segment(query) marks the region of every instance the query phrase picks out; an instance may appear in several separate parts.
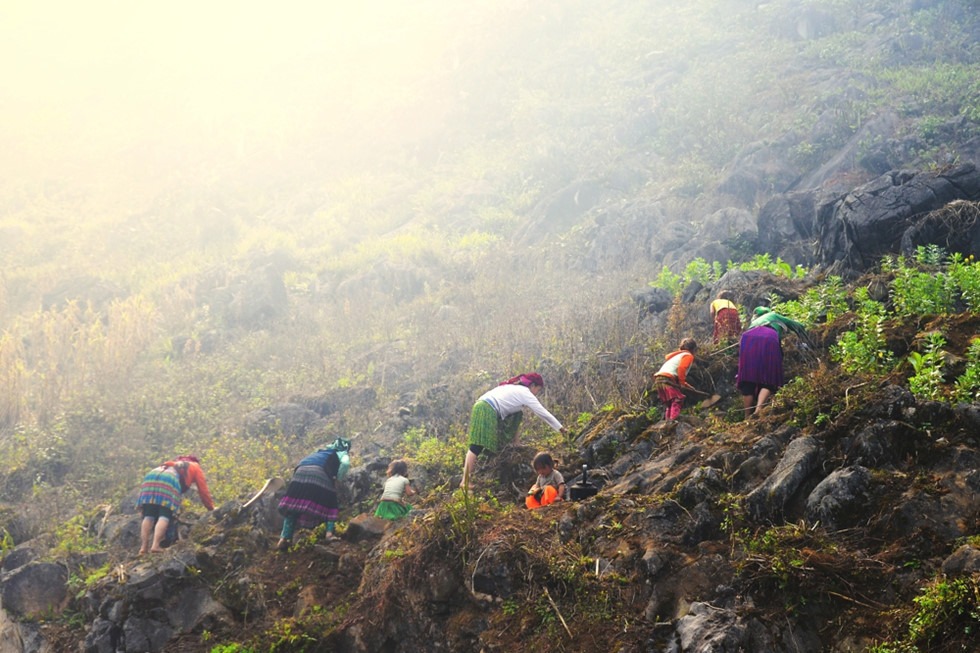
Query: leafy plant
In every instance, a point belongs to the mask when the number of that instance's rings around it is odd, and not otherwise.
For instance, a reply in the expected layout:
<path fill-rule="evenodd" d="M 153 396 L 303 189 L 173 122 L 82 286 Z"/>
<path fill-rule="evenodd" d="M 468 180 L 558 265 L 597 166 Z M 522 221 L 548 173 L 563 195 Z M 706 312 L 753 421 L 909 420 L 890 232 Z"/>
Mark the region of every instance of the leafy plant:
<path fill-rule="evenodd" d="M 91 533 L 84 515 L 76 515 L 57 527 L 55 531 L 56 543 L 54 547 L 55 551 L 65 555 L 81 553 L 89 553 L 101 551 L 102 547 L 97 538 Z"/>
<path fill-rule="evenodd" d="M 705 286 L 717 280 L 714 267 L 701 257 L 698 257 L 688 263 L 683 274 L 683 278 L 685 286 L 695 281 Z"/>
<path fill-rule="evenodd" d="M 655 279 L 649 283 L 650 286 L 663 289 L 669 291 L 673 296 L 677 296 L 682 292 L 684 285 L 682 276 L 674 273 L 665 264 Z"/>
<path fill-rule="evenodd" d="M 485 497 L 479 498 L 465 488 L 454 493 L 449 501 L 443 506 L 449 518 L 450 527 L 447 537 L 454 542 L 465 564 L 470 552 L 477 541 L 478 535 L 478 524 L 489 516 L 483 512 L 483 508 L 492 509 L 499 508 L 499 502 L 492 494 L 487 493 Z"/>
<path fill-rule="evenodd" d="M 930 269 L 923 269 L 909 264 L 906 258 L 900 256 L 892 262 L 887 263 L 884 267 L 893 269 L 895 274 L 890 291 L 895 313 L 901 317 L 944 314 L 952 310 L 956 297 L 956 282 L 937 268 L 941 265 L 945 255 L 942 249 L 934 246 L 920 246 L 916 253 L 916 263 L 922 266 L 929 266 Z"/>
<path fill-rule="evenodd" d="M 856 320 L 858 325 L 854 330 L 845 332 L 840 335 L 836 344 L 830 348 L 831 358 L 840 364 L 844 370 L 853 374 L 863 373 L 872 374 L 879 374 L 891 369 L 894 364 L 894 355 L 888 350 L 884 332 L 884 326 L 886 318 L 886 309 L 884 305 L 868 297 L 867 288 L 858 288 L 855 295 L 858 306 Z"/>
<path fill-rule="evenodd" d="M 980 261 L 975 261 L 972 256 L 964 257 L 958 253 L 950 255 L 947 273 L 954 281 L 962 299 L 969 310 L 975 313 L 980 313 Z"/>
<path fill-rule="evenodd" d="M 689 262 L 682 274 L 673 273 L 666 264 L 655 279 L 649 283 L 650 286 L 667 290 L 675 297 L 679 295 L 687 285 L 694 281 L 707 285 L 716 281 L 724 274 L 725 270 L 733 268 L 744 271 L 766 271 L 774 275 L 794 279 L 801 279 L 805 277 L 807 272 L 806 268 L 799 266 L 794 267 L 778 257 L 774 262 L 769 253 L 755 255 L 751 260 L 736 264 L 729 261 L 726 265 L 719 261 L 709 263 L 704 259 L 699 257 Z"/>
<path fill-rule="evenodd" d="M 910 391 L 917 396 L 928 399 L 937 399 L 941 396 L 943 381 L 943 368 L 945 357 L 945 353 L 942 348 L 946 345 L 946 341 L 942 334 L 936 331 L 927 334 L 923 352 L 910 352 L 908 359 L 913 368 L 914 373 L 908 381 Z"/>
<path fill-rule="evenodd" d="M 276 621 L 266 635 L 270 639 L 271 644 L 269 649 L 270 653 L 277 651 L 292 650 L 304 651 L 307 645 L 316 644 L 318 640 L 308 632 L 299 620 L 286 618 Z"/>
<path fill-rule="evenodd" d="M 813 288 L 808 289 L 798 300 L 783 301 L 777 296 L 770 297 L 770 306 L 778 312 L 810 326 L 820 323 L 830 323 L 849 310 L 848 294 L 841 277 L 837 276 L 830 276 L 825 282 Z"/>
<path fill-rule="evenodd" d="M 947 253 L 944 248 L 936 244 L 918 245 L 914 254 L 915 262 L 922 266 L 937 267 L 943 265 L 946 259 Z"/>
<path fill-rule="evenodd" d="M 397 455 L 411 460 L 437 476 L 447 476 L 452 474 L 463 459 L 467 445 L 462 438 L 453 438 L 441 439 L 428 433 L 424 426 L 409 428 L 396 448 Z"/>
<path fill-rule="evenodd" d="M 743 496 L 726 492 L 719 497 L 718 503 L 724 515 L 721 525 L 722 530 L 729 535 L 732 551 L 734 552 L 739 541 L 743 541 L 747 536 L 746 520 L 747 514 Z"/>
<path fill-rule="evenodd" d="M 921 594 L 912 600 L 917 605 L 915 613 L 910 620 L 905 642 L 916 647 L 927 646 L 931 643 L 952 636 L 975 637 L 980 624 L 980 580 L 974 577 L 964 577 L 955 579 L 939 578 L 926 586 Z"/>
<path fill-rule="evenodd" d="M 980 394 L 980 337 L 973 339 L 966 353 L 966 367 L 963 373 L 957 377 L 955 384 L 954 398 L 959 401 L 966 402 L 970 402 L 975 401 Z"/>
<path fill-rule="evenodd" d="M 801 279 L 805 277 L 807 273 L 806 268 L 800 265 L 794 266 L 784 261 L 778 256 L 774 262 L 768 253 L 758 254 L 749 261 L 737 264 L 736 268 L 743 271 L 749 271 L 760 270 L 769 272 L 776 276 L 782 276 L 791 279 Z"/>
<path fill-rule="evenodd" d="M 76 598 L 80 598 L 84 596 L 85 592 L 95 586 L 98 582 L 109 574 L 112 567 L 111 563 L 108 562 L 97 568 L 91 569 L 83 567 L 76 572 L 70 573 L 67 584 L 69 589 L 76 592 Z"/>

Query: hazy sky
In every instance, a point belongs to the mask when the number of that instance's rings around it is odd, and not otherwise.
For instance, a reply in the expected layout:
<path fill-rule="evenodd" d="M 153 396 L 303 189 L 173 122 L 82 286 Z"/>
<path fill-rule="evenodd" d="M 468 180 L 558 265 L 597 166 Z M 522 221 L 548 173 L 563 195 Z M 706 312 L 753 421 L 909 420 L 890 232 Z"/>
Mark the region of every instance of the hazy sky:
<path fill-rule="evenodd" d="M 453 66 L 451 53 L 465 38 L 458 3 L 443 0 L 364 2 L 309 1 L 272 3 L 219 0 L 164 2 L 137 0 L 0 0 L 0 134 L 7 145 L 0 161 L 5 169 L 21 172 L 74 161 L 82 165 L 137 148 L 210 147 L 221 153 L 256 139 L 287 140 L 290 134 L 314 123 L 341 123 L 386 103 L 412 105 L 438 85 L 441 72 Z M 478 18 L 471 10 L 464 15 L 471 23 Z"/>

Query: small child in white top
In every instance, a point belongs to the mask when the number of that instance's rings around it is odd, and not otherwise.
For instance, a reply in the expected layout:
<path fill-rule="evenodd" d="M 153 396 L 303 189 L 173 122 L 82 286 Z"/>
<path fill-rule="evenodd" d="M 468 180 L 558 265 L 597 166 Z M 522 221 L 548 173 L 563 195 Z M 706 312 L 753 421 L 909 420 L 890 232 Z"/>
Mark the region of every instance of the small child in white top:
<path fill-rule="evenodd" d="M 565 492 L 565 483 L 562 475 L 554 467 L 555 463 L 549 452 L 539 452 L 532 461 L 532 467 L 537 473 L 535 484 L 529 489 L 525 505 L 530 509 L 538 508 L 555 502 L 563 500 Z"/>
<path fill-rule="evenodd" d="M 377 517 L 390 520 L 396 520 L 408 514 L 412 507 L 406 503 L 405 498 L 417 494 L 411 485 L 411 481 L 407 477 L 407 463 L 403 460 L 395 460 L 390 463 L 387 470 L 387 477 L 379 505 L 374 513 Z"/>

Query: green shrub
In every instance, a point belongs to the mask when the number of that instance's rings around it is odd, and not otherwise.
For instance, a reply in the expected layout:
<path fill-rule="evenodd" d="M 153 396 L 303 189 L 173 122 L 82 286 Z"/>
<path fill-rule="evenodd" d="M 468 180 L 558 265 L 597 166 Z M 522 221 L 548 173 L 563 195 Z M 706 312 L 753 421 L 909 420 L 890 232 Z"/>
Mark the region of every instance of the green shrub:
<path fill-rule="evenodd" d="M 895 277 L 891 286 L 891 296 L 896 316 L 903 317 L 918 317 L 922 315 L 937 315 L 951 312 L 955 304 L 957 293 L 957 282 L 941 270 L 945 263 L 946 255 L 943 249 L 934 245 L 917 247 L 913 265 L 903 255 L 893 259 L 887 256 L 883 263 L 883 268 L 894 272 Z"/>
<path fill-rule="evenodd" d="M 782 276 L 791 279 L 801 279 L 806 276 L 807 270 L 802 266 L 793 266 L 779 257 L 774 262 L 768 253 L 758 254 L 749 261 L 738 264 L 733 267 L 743 271 L 752 271 L 759 270 L 766 271 L 776 276 Z"/>
<path fill-rule="evenodd" d="M 891 369 L 894 364 L 894 354 L 887 349 L 884 333 L 884 325 L 886 317 L 886 309 L 884 305 L 869 298 L 867 288 L 859 288 L 855 294 L 858 307 L 856 319 L 857 325 L 856 329 L 841 334 L 836 344 L 830 348 L 831 358 L 840 364 L 845 371 L 852 374 L 881 374 Z"/>
<path fill-rule="evenodd" d="M 980 261 L 975 261 L 972 256 L 965 258 L 958 252 L 950 256 L 947 274 L 953 279 L 963 301 L 971 312 L 980 313 Z"/>
<path fill-rule="evenodd" d="M 954 397 L 957 401 L 968 402 L 974 402 L 980 394 L 980 336 L 973 339 L 967 351 L 966 356 L 967 361 L 965 371 L 957 379 L 954 393 Z"/>
<path fill-rule="evenodd" d="M 908 359 L 914 369 L 914 373 L 908 381 L 910 391 L 918 397 L 934 400 L 941 398 L 943 382 L 943 367 L 945 359 L 945 353 L 942 349 L 947 342 L 940 332 L 932 332 L 927 334 L 923 352 L 910 352 Z"/>
<path fill-rule="evenodd" d="M 667 290 L 674 296 L 679 295 L 684 287 L 683 276 L 673 273 L 666 265 L 662 267 L 661 271 L 655 279 L 649 283 L 650 286 Z"/>
<path fill-rule="evenodd" d="M 97 552 L 103 549 L 96 536 L 91 533 L 85 515 L 76 515 L 58 526 L 55 531 L 56 543 L 53 549 L 56 553 L 66 555 Z"/>
<path fill-rule="evenodd" d="M 925 588 L 923 592 L 913 600 L 918 608 L 909 623 L 907 641 L 911 644 L 922 647 L 951 636 L 964 636 L 974 637 L 980 624 L 980 580 L 975 578 L 938 579 Z"/>
<path fill-rule="evenodd" d="M 445 477 L 457 472 L 461 465 L 465 455 L 467 444 L 462 438 L 453 438 L 441 439 L 428 433 L 424 426 L 410 428 L 405 432 L 401 441 L 396 448 L 396 454 L 400 457 L 408 458 L 415 464 L 422 466 L 430 473 L 436 476 Z"/>
<path fill-rule="evenodd" d="M 704 259 L 699 257 L 688 263 L 682 275 L 672 272 L 665 264 L 655 280 L 649 282 L 650 286 L 668 290 L 674 296 L 678 296 L 688 284 L 696 280 L 703 285 L 708 285 L 719 279 L 726 270 L 733 268 L 744 271 L 766 271 L 776 276 L 781 276 L 792 279 L 803 279 L 807 273 L 806 267 L 798 266 L 794 267 L 780 258 L 773 261 L 770 254 L 756 254 L 751 260 L 736 264 L 730 261 L 726 265 L 719 261 L 709 263 Z"/>
<path fill-rule="evenodd" d="M 920 271 L 903 266 L 897 273 L 891 289 L 891 294 L 895 312 L 899 317 L 917 317 L 923 315 L 935 315 L 947 313 L 952 309 L 954 302 L 953 286 L 949 283 L 949 279 L 943 273 Z"/>
<path fill-rule="evenodd" d="M 782 301 L 777 296 L 771 297 L 770 306 L 776 311 L 810 326 L 823 322 L 831 323 L 849 310 L 848 294 L 840 276 L 830 276 L 824 283 L 809 289 L 798 300 Z"/>
<path fill-rule="evenodd" d="M 705 286 L 709 285 L 718 279 L 715 273 L 716 268 L 704 259 L 699 257 L 687 263 L 683 276 L 685 286 L 695 281 Z"/>

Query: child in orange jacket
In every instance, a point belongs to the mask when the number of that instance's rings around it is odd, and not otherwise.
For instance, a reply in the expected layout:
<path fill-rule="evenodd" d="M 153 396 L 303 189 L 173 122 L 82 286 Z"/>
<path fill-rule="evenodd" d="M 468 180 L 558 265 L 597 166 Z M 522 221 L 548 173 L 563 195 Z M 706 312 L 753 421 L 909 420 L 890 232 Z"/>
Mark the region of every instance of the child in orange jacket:
<path fill-rule="evenodd" d="M 677 350 L 666 355 L 664 364 L 654 376 L 654 387 L 665 406 L 665 418 L 669 421 L 676 420 L 679 416 L 684 404 L 685 396 L 683 392 L 684 388 L 696 390 L 686 382 L 687 373 L 694 361 L 694 352 L 698 348 L 695 340 L 691 338 L 684 338 L 680 344 Z"/>
<path fill-rule="evenodd" d="M 532 462 L 532 467 L 537 475 L 535 483 L 527 493 L 526 504 L 527 509 L 535 509 L 555 502 L 564 500 L 564 496 L 566 487 L 563 476 L 555 468 L 554 458 L 547 452 L 538 452 Z"/>

